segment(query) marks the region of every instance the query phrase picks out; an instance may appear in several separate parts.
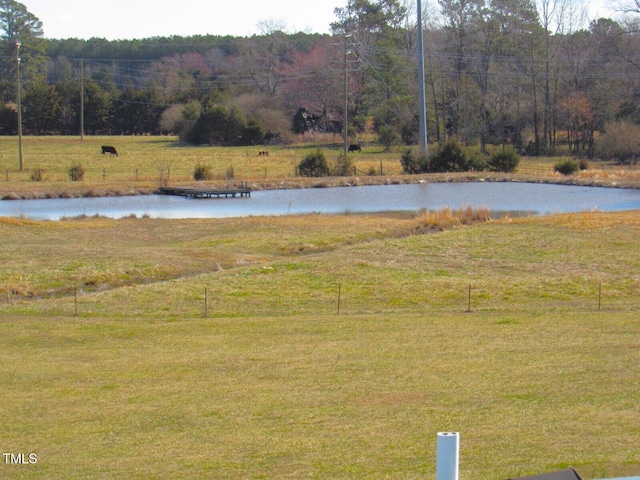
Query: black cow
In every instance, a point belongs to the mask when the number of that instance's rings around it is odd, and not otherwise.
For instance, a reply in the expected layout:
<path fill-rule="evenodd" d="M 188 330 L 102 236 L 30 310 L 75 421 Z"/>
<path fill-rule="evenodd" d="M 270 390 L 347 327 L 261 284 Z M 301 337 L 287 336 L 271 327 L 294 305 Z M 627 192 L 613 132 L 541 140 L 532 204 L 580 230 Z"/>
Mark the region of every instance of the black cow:
<path fill-rule="evenodd" d="M 359 151 L 361 154 L 361 145 L 359 144 L 350 144 L 348 148 L 349 153 L 350 152 L 355 151 Z"/>
<path fill-rule="evenodd" d="M 116 148 L 112 146 L 102 146 L 102 155 L 104 155 L 108 153 L 113 156 L 118 156 L 118 154 Z"/>

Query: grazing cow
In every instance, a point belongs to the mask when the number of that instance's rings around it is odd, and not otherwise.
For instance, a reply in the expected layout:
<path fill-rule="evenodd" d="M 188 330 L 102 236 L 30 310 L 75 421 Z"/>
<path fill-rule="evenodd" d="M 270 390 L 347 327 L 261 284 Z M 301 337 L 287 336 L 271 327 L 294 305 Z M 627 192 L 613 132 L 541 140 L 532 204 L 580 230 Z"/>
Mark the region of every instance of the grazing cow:
<path fill-rule="evenodd" d="M 359 144 L 350 144 L 348 148 L 348 152 L 357 151 L 361 153 L 361 145 Z"/>
<path fill-rule="evenodd" d="M 102 155 L 104 155 L 108 153 L 112 156 L 118 156 L 118 154 L 116 148 L 112 146 L 102 146 Z"/>

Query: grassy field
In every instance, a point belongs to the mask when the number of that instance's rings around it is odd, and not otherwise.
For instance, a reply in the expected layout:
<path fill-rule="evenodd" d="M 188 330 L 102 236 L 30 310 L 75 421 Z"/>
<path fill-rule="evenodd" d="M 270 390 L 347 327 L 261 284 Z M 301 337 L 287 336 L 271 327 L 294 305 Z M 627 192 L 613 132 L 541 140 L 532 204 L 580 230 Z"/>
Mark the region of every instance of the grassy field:
<path fill-rule="evenodd" d="M 640 257 L 637 253 L 640 212 L 603 213 L 595 212 L 461 224 L 455 216 L 443 212 L 418 215 L 356 215 L 194 220 L 128 219 L 87 219 L 37 222 L 24 219 L 0 219 L 0 445 L 4 453 L 36 453 L 37 463 L 29 465 L 0 464 L 0 478 L 194 478 L 435 478 L 435 438 L 438 431 L 461 432 L 461 479 L 503 479 L 573 466 L 586 479 L 640 474 L 640 425 L 638 365 Z"/>
<path fill-rule="evenodd" d="M 18 142 L 16 137 L 0 136 L 0 198 L 38 198 L 64 196 L 116 195 L 153 191 L 162 184 L 182 185 L 194 182 L 193 175 L 196 165 L 204 165 L 210 168 L 214 183 L 231 183 L 248 182 L 253 189 L 276 188 L 309 184 L 315 185 L 399 182 L 408 181 L 447 181 L 491 176 L 490 172 L 417 176 L 403 176 L 400 160 L 403 147 L 398 147 L 390 152 L 375 144 L 365 144 L 362 153 L 351 154 L 356 170 L 352 178 L 322 179 L 303 179 L 295 176 L 296 168 L 305 155 L 321 147 L 329 162 L 336 161 L 342 150 L 340 137 L 330 136 L 307 137 L 304 143 L 289 145 L 246 147 L 183 146 L 173 137 L 86 137 L 81 141 L 79 137 L 23 137 L 23 170 L 19 170 Z M 560 158 L 523 158 L 514 178 L 589 184 L 637 186 L 640 182 L 640 168 L 620 167 L 600 162 L 578 175 L 568 178 L 554 172 L 554 165 Z M 83 181 L 71 182 L 69 176 L 69 167 L 80 164 L 85 172 Z M 120 154 L 116 157 L 101 154 L 101 145 L 114 145 Z M 268 151 L 268 156 L 258 155 L 262 151 Z M 504 175 L 497 174 L 501 180 Z"/>
<path fill-rule="evenodd" d="M 192 182 L 194 169 L 199 163 L 210 168 L 214 180 L 223 181 L 230 180 L 259 182 L 284 180 L 295 176 L 297 166 L 305 155 L 321 146 L 329 160 L 335 160 L 342 150 L 340 139 L 322 138 L 330 143 L 317 144 L 313 143 L 267 147 L 214 147 L 181 145 L 175 137 L 86 137 L 81 141 L 79 137 L 25 137 L 23 141 L 24 171 L 19 170 L 18 144 L 16 137 L 0 137 L 0 193 L 13 191 L 20 195 L 57 188 L 72 192 L 77 189 L 92 188 L 126 192 L 131 189 L 157 188 L 161 182 L 178 183 Z M 382 148 L 373 146 L 365 148 L 363 154 L 353 155 L 357 160 L 356 166 L 362 175 L 373 169 L 378 175 L 381 171 L 387 175 L 401 174 L 400 154 L 383 153 Z M 86 173 L 82 182 L 69 182 L 68 168 L 74 164 L 81 164 Z M 101 145 L 112 145 L 117 148 L 119 156 L 101 155 Z M 41 171 L 41 181 L 33 181 L 33 176 L 36 171 Z M 268 151 L 268 156 L 258 155 L 262 151 Z"/>

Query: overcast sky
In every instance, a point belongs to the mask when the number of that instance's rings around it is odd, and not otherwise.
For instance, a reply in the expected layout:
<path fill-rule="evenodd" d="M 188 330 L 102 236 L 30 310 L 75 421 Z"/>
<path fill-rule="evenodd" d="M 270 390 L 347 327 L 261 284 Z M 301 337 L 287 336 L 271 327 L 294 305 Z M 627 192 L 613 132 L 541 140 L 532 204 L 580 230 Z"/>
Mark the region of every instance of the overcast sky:
<path fill-rule="evenodd" d="M 44 37 L 49 38 L 74 38 L 86 39 L 94 37 L 110 39 L 128 39 L 178 35 L 185 36 L 210 34 L 215 35 L 249 36 L 260 33 L 259 22 L 276 23 L 283 26 L 286 32 L 328 33 L 331 21 L 335 21 L 334 8 L 346 5 L 346 0 L 130 0 L 17 0 L 43 22 Z"/>
<path fill-rule="evenodd" d="M 19 0 L 32 13 L 43 22 L 44 36 L 48 38 L 73 38 L 88 39 L 93 37 L 110 39 L 128 39 L 178 35 L 185 36 L 210 34 L 215 35 L 248 36 L 261 33 L 259 23 L 269 23 L 281 26 L 285 32 L 329 33 L 331 22 L 335 21 L 334 8 L 346 6 L 348 0 Z M 577 0 L 588 7 L 590 20 L 601 16 L 610 16 L 611 11 L 607 6 L 614 0 Z M 430 3 L 423 0 L 423 5 Z"/>

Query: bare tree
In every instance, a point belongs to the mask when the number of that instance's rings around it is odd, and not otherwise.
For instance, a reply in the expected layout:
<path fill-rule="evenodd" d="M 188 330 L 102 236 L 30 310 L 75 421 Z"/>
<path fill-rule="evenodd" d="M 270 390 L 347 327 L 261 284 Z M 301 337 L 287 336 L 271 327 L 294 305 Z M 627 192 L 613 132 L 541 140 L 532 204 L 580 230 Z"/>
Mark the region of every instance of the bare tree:
<path fill-rule="evenodd" d="M 267 36 L 272 34 L 276 32 L 287 32 L 287 24 L 285 20 L 281 18 L 269 18 L 267 19 L 263 19 L 257 22 L 256 26 L 260 35 Z"/>

